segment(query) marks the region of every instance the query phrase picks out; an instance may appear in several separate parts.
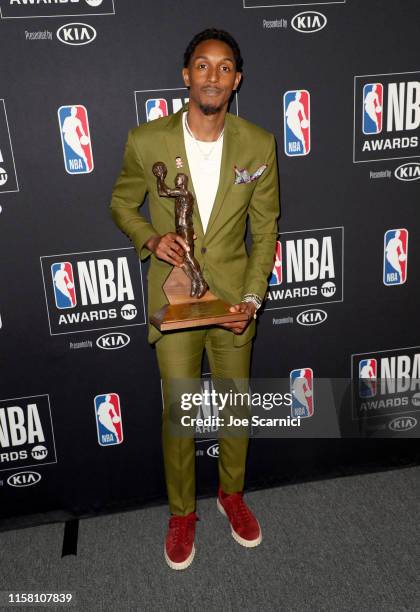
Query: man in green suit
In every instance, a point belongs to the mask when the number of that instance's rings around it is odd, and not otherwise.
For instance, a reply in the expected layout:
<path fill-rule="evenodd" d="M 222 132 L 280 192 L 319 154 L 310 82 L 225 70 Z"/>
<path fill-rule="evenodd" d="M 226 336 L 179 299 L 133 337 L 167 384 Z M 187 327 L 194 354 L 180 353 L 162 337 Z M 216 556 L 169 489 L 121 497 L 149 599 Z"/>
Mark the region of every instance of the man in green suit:
<path fill-rule="evenodd" d="M 165 183 L 173 186 L 177 172 L 186 173 L 195 201 L 193 220 L 195 234 L 194 253 L 210 290 L 218 297 L 232 304 L 231 312 L 246 312 L 249 319 L 203 328 L 162 333 L 149 323 L 148 341 L 155 346 L 163 387 L 164 403 L 162 437 L 166 482 L 171 515 L 165 543 L 165 559 L 172 569 L 183 569 L 191 565 L 195 552 L 195 446 L 193 437 L 171 436 L 168 401 L 171 379 L 200 379 L 203 351 L 207 353 L 213 377 L 220 379 L 248 379 L 252 342 L 255 333 L 257 312 L 267 291 L 267 279 L 272 269 L 279 211 L 278 178 L 274 136 L 263 129 L 227 112 L 229 100 L 241 81 L 243 61 L 237 42 L 224 30 L 208 29 L 195 36 L 186 49 L 184 56 L 183 80 L 189 91 L 189 103 L 172 116 L 158 118 L 129 131 L 122 170 L 114 186 L 110 208 L 113 220 L 132 241 L 140 258 L 151 257 L 148 279 L 148 313 L 153 314 L 167 302 L 162 286 L 173 266 L 182 266 L 187 244 L 175 232 L 174 199 L 159 197 L 152 168 L 156 161 L 164 162 L 168 170 Z M 243 499 L 243 492 L 248 435 L 220 437 L 218 508 L 229 519 L 233 538 L 243 546 L 252 547 L 261 543 L 261 527 Z M 148 192 L 150 221 L 137 212 Z M 252 237 L 252 249 L 248 255 L 245 243 L 247 217 Z"/>

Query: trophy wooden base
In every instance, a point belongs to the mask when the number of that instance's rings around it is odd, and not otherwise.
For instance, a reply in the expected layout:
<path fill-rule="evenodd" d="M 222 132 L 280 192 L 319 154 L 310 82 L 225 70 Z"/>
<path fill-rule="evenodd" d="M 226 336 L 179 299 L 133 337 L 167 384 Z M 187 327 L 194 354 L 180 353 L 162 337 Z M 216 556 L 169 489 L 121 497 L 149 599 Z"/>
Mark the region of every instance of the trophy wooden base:
<path fill-rule="evenodd" d="M 174 267 L 164 284 L 163 289 L 170 303 L 164 306 L 150 317 L 150 322 L 160 331 L 164 331 L 205 326 L 234 321 L 247 320 L 249 316 L 245 313 L 233 313 L 229 312 L 230 305 L 212 294 L 209 290 L 200 298 L 190 297 L 191 281 L 180 267 Z"/>

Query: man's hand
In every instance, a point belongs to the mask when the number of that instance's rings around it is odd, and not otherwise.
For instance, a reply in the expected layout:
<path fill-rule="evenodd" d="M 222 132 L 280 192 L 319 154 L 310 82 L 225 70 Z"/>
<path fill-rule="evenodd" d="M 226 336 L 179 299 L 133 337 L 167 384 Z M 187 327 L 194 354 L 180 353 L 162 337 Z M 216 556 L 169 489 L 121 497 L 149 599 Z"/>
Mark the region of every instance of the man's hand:
<path fill-rule="evenodd" d="M 186 252 L 190 250 L 188 246 L 181 236 L 172 232 L 166 234 L 161 236 L 156 235 L 149 239 L 144 245 L 160 259 L 178 267 L 182 267 L 184 262 L 184 256 Z M 196 238 L 195 233 L 193 238 Z"/>
<path fill-rule="evenodd" d="M 248 319 L 241 321 L 236 321 L 228 322 L 220 324 L 220 326 L 231 330 L 234 334 L 239 334 L 243 333 L 246 328 L 249 324 L 253 317 L 256 310 L 256 305 L 250 302 L 241 302 L 241 303 L 233 305 L 229 308 L 230 312 L 239 312 L 248 314 Z"/>

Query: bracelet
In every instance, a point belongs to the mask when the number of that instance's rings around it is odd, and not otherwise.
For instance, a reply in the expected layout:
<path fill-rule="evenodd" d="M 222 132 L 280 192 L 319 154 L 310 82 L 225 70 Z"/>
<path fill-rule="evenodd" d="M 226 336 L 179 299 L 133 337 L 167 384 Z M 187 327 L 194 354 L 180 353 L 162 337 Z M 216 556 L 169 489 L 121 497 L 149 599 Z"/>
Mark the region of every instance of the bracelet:
<path fill-rule="evenodd" d="M 255 304 L 256 310 L 253 316 L 255 320 L 257 317 L 256 313 L 261 306 L 262 302 L 261 298 L 256 294 L 252 293 L 249 293 L 245 294 L 242 300 L 242 302 L 247 302 Z"/>

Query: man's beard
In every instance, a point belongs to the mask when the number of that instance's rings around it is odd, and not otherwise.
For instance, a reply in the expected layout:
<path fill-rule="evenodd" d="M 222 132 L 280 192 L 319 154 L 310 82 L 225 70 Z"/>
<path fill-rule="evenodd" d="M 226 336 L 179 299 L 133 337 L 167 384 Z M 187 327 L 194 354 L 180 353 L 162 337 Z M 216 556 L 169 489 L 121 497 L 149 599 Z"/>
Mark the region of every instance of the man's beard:
<path fill-rule="evenodd" d="M 223 109 L 223 105 L 217 106 L 206 104 L 204 104 L 200 103 L 199 107 L 201 111 L 204 115 L 213 115 L 218 113 Z"/>

